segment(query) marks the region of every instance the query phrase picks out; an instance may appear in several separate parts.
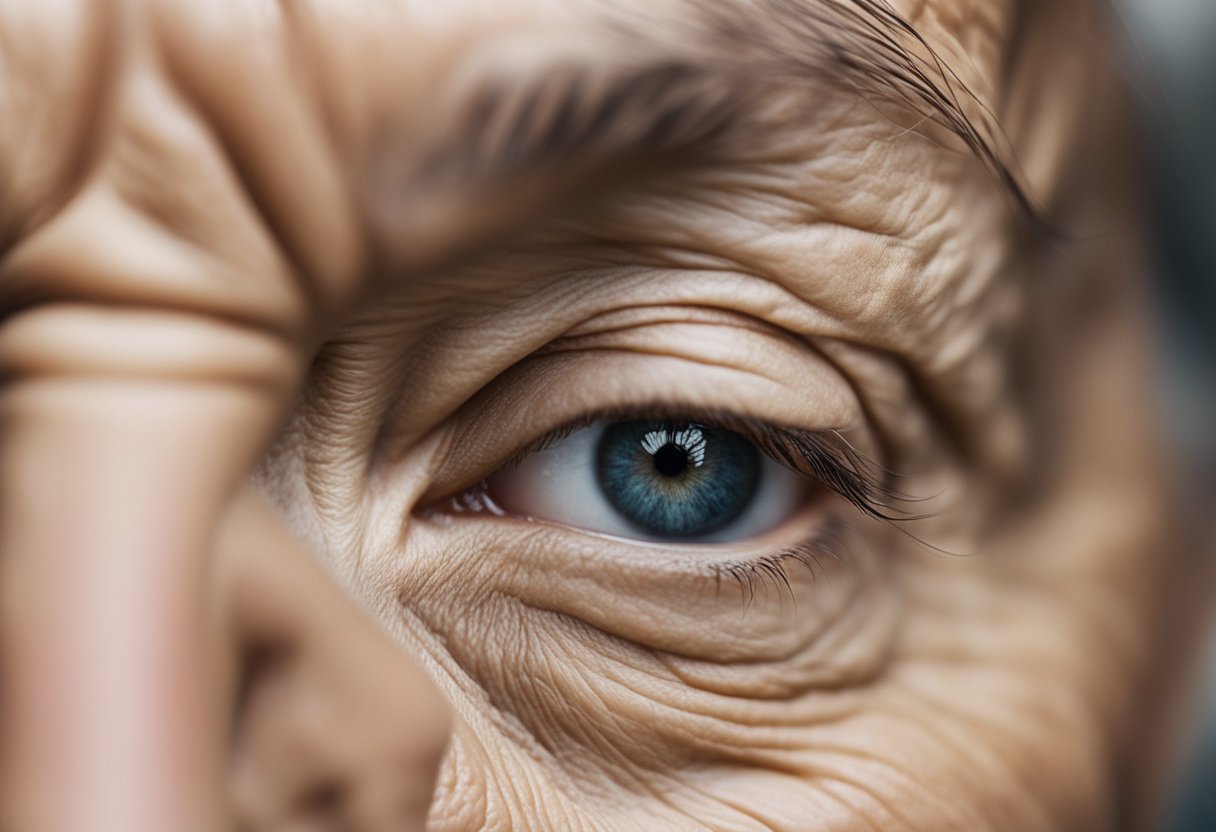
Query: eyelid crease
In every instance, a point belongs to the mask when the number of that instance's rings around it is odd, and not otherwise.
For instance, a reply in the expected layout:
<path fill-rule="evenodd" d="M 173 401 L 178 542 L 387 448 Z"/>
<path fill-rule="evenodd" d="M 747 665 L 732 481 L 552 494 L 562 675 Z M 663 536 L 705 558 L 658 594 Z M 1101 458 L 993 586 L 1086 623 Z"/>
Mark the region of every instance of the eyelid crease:
<path fill-rule="evenodd" d="M 905 507 L 919 499 L 896 489 L 891 482 L 900 475 L 886 469 L 860 451 L 837 430 L 816 431 L 780 426 L 759 418 L 718 410 L 704 410 L 661 403 L 654 404 L 597 410 L 579 417 L 551 431 L 512 454 L 498 470 L 514 467 L 530 455 L 544 450 L 581 429 L 600 423 L 640 419 L 698 422 L 739 433 L 755 443 L 758 448 L 776 462 L 812 481 L 819 483 L 869 517 L 887 521 L 921 520 L 922 516 L 913 514 Z"/>
<path fill-rule="evenodd" d="M 656 303 L 633 304 L 598 313 L 570 328 L 548 346 L 570 340 L 584 340 L 662 325 L 715 324 L 797 342 L 801 341 L 793 332 L 754 315 L 713 305 L 689 302 L 679 303 L 664 302 Z"/>

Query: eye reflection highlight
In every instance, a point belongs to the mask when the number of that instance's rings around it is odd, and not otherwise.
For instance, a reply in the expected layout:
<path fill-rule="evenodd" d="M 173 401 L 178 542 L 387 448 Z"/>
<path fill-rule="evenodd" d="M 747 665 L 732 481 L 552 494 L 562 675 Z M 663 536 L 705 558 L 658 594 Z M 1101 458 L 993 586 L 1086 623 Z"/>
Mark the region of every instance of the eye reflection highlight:
<path fill-rule="evenodd" d="M 733 431 L 687 420 L 635 420 L 591 425 L 549 442 L 486 480 L 486 495 L 505 513 L 622 537 L 652 541 L 719 543 L 743 541 L 767 532 L 792 516 L 806 500 L 811 486 L 806 479 L 762 453 L 753 441 Z"/>

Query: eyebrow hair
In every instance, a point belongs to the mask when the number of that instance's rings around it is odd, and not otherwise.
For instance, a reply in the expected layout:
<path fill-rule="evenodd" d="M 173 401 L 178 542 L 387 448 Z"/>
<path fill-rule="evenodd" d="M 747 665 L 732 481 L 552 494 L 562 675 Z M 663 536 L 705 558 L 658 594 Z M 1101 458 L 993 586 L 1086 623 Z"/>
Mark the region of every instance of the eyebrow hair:
<path fill-rule="evenodd" d="M 490 81 L 471 95 L 456 140 L 436 153 L 424 168 L 430 175 L 472 177 L 484 182 L 508 182 L 539 170 L 559 170 L 566 166 L 609 167 L 673 159 L 688 163 L 718 156 L 731 140 L 747 134 L 748 118 L 765 91 L 777 85 L 795 90 L 813 80 L 843 87 L 877 103 L 895 104 L 917 120 L 929 120 L 947 129 L 978 159 L 1031 224 L 1054 236 L 1054 224 L 1030 193 L 1018 169 L 1012 149 L 991 112 L 907 20 L 899 16 L 885 0 L 721 0 L 690 3 L 687 21 L 663 21 L 648 31 L 637 21 L 605 16 L 604 22 L 624 43 L 651 44 L 654 58 L 635 65 L 554 67 L 524 85 Z"/>
<path fill-rule="evenodd" d="M 522 83 L 494 80 L 484 83 L 468 100 L 453 143 L 443 146 L 422 167 L 428 177 L 466 178 L 478 182 L 508 182 L 541 169 L 651 161 L 677 155 L 686 160 L 708 150 L 745 119 L 741 87 L 748 83 L 747 76 L 726 77 L 703 63 L 669 58 L 632 66 L 604 68 L 569 64 L 549 68 L 542 76 Z"/>

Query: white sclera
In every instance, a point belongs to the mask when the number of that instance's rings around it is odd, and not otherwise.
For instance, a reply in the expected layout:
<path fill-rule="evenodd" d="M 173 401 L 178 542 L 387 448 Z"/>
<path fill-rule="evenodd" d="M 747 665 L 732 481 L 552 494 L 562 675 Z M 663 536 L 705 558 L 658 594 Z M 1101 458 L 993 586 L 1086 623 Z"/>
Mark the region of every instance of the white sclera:
<path fill-rule="evenodd" d="M 510 514 L 543 520 L 624 538 L 670 542 L 673 538 L 661 538 L 635 527 L 613 507 L 601 490 L 596 477 L 596 450 L 607 424 L 598 424 L 581 429 L 526 457 L 513 467 L 499 471 L 487 480 L 489 495 L 498 507 Z M 792 516 L 804 501 L 808 488 L 806 479 L 761 453 L 761 467 L 755 495 L 741 515 L 726 526 L 708 535 L 683 540 L 700 543 L 724 543 L 744 541 L 770 531 Z"/>

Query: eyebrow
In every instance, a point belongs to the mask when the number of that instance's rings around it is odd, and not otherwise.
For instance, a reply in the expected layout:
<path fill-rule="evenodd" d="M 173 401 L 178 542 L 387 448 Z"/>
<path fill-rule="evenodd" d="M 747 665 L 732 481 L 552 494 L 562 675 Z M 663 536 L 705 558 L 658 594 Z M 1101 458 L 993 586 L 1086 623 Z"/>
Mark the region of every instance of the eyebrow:
<path fill-rule="evenodd" d="M 993 115 L 913 27 L 882 0 L 752 0 L 721 0 L 715 3 L 688 3 L 689 14 L 684 26 L 657 24 L 649 31 L 637 21 L 604 16 L 606 28 L 627 43 L 649 43 L 656 58 L 636 64 L 555 66 L 523 84 L 488 80 L 470 96 L 454 140 L 438 150 L 423 167 L 429 177 L 505 184 L 533 174 L 574 169 L 609 171 L 674 159 L 687 165 L 721 156 L 734 140 L 746 138 L 749 119 L 766 90 L 778 85 L 793 91 L 819 81 L 844 88 L 876 103 L 894 104 L 918 120 L 930 120 L 952 133 L 979 160 L 1031 225 L 1054 234 L 1053 223 L 1027 189 L 1010 146 Z"/>

